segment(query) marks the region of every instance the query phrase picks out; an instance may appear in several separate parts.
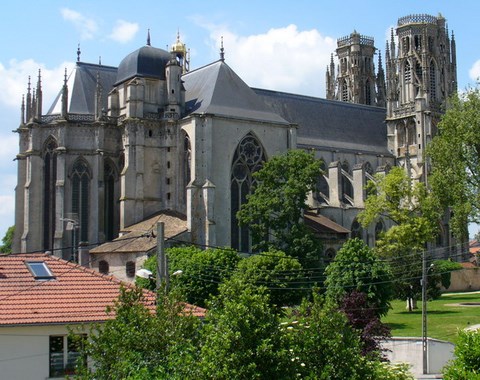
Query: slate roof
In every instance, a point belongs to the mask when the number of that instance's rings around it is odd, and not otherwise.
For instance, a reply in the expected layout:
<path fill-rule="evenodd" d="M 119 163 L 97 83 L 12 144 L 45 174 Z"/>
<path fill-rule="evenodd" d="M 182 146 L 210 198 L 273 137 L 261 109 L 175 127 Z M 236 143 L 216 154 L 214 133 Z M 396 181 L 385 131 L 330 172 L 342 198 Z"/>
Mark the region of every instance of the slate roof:
<path fill-rule="evenodd" d="M 47 254 L 13 254 L 9 255 L 0 255 L 0 326 L 44 324 L 67 324 L 89 322 L 102 322 L 115 316 L 106 312 L 107 306 L 111 306 L 118 297 L 121 284 L 128 286 L 112 276 L 103 275 L 95 271 Z M 36 280 L 25 264 L 27 261 L 45 262 L 48 266 L 55 278 L 51 280 Z M 153 312 L 155 308 L 155 296 L 154 292 L 144 291 L 145 305 Z M 187 304 L 185 310 L 197 316 L 204 316 L 206 310 Z"/>
<path fill-rule="evenodd" d="M 337 101 L 275 91 L 254 88 L 255 93 L 276 112 L 291 123 L 298 124 L 297 137 L 299 147 L 315 146 L 332 149 L 349 150 L 356 152 L 382 154 L 390 156 L 391 154 L 387 149 L 387 131 L 385 122 L 386 110 L 382 108 Z"/>
<path fill-rule="evenodd" d="M 165 68 L 172 56 L 170 53 L 162 49 L 156 48 L 149 45 L 146 45 L 127 55 L 121 62 L 118 68 L 118 72 L 115 84 L 120 83 L 124 81 L 138 76 L 165 80 Z"/>
<path fill-rule="evenodd" d="M 164 235 L 165 239 L 174 237 L 182 233 L 187 231 L 187 221 L 185 215 L 170 210 L 166 210 L 139 223 L 138 223 L 125 228 L 119 232 L 123 235 L 110 242 L 105 243 L 89 251 L 91 254 L 108 253 L 130 253 L 147 252 L 153 249 L 157 246 L 156 231 L 158 222 L 164 222 Z"/>
<path fill-rule="evenodd" d="M 106 110 L 108 106 L 107 101 L 107 95 L 112 89 L 117 76 L 117 68 L 115 67 L 87 63 L 81 62 L 77 62 L 75 68 L 69 75 L 67 79 L 68 93 L 68 113 L 89 114 L 93 115 L 95 112 L 95 97 L 97 82 L 97 73 L 102 90 L 102 107 Z M 47 113 L 48 115 L 61 113 L 62 90 L 61 89 Z"/>
<path fill-rule="evenodd" d="M 265 104 L 262 100 L 224 61 L 220 60 L 211 64 L 187 73 L 183 76 L 185 91 L 186 109 L 189 114 L 201 114 L 205 113 L 232 118 L 238 118 L 265 122 L 278 123 L 288 125 L 287 121 Z"/>
<path fill-rule="evenodd" d="M 313 231 L 320 233 L 321 232 L 332 233 L 345 234 L 349 234 L 351 230 L 349 230 L 326 217 L 322 215 L 315 212 L 307 211 L 304 213 L 305 223 L 306 225 L 313 229 Z"/>

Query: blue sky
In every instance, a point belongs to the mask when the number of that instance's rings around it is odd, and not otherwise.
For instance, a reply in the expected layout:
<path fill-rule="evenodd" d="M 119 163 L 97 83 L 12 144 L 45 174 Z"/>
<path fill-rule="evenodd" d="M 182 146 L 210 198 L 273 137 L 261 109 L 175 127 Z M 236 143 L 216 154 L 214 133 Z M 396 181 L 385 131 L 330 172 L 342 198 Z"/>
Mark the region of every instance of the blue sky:
<path fill-rule="evenodd" d="M 459 91 L 473 85 L 480 74 L 480 41 L 477 24 L 480 13 L 480 2 L 476 0 L 455 1 L 451 0 L 357 1 L 345 0 L 338 2 L 333 0 L 261 1 L 182 1 L 144 0 L 135 2 L 103 0 L 63 1 L 51 0 L 45 1 L 2 2 L 2 20 L 0 27 L 0 174 L 0 238 L 14 221 L 14 190 L 16 182 L 16 164 L 13 160 L 18 151 L 18 135 L 12 132 L 19 124 L 21 99 L 26 90 L 29 74 L 35 82 L 38 70 L 42 69 L 44 105 L 46 111 L 62 85 L 64 69 L 73 67 L 79 43 L 82 61 L 97 63 L 100 58 L 103 65 L 117 66 L 123 57 L 145 44 L 149 28 L 152 46 L 163 48 L 174 43 L 178 32 L 191 53 L 191 69 L 196 68 L 218 59 L 220 40 L 223 35 L 226 62 L 251 86 L 325 97 L 325 69 L 335 48 L 337 38 L 348 35 L 354 30 L 374 38 L 376 46 L 383 53 L 386 40 L 399 17 L 415 13 L 442 14 L 447 20 L 450 31 L 454 31 L 457 44 L 457 58 Z"/>

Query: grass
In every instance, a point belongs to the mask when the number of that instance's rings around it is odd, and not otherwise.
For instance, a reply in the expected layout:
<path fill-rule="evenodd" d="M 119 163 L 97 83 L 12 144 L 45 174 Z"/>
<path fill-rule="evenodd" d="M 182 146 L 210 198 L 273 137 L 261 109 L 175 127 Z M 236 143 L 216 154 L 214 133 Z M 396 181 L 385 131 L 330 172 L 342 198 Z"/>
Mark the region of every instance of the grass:
<path fill-rule="evenodd" d="M 480 293 L 459 293 L 455 294 L 446 294 L 437 300 L 427 302 L 427 333 L 428 337 L 444 340 L 456 343 L 457 335 L 457 331 L 471 325 L 480 324 L 480 306 L 455 306 L 454 304 L 469 302 L 476 302 L 480 303 Z M 392 307 L 387 316 L 382 319 L 392 330 L 392 336 L 407 337 L 422 337 L 422 318 L 421 301 L 417 302 L 418 309 L 408 313 L 405 301 L 392 301 Z"/>

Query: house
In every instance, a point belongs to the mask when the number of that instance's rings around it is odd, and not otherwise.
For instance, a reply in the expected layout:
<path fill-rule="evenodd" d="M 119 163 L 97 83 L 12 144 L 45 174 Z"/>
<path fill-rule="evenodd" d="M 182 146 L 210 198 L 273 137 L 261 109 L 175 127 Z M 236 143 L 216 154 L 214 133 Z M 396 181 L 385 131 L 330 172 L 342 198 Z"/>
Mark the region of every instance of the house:
<path fill-rule="evenodd" d="M 12 380 L 42 379 L 63 377 L 78 357 L 73 343 L 68 338 L 68 326 L 78 326 L 87 333 L 92 323 L 101 323 L 115 316 L 106 312 L 107 307 L 112 306 L 118 297 L 122 282 L 114 277 L 101 274 L 95 271 L 48 254 L 13 254 L 0 256 L 0 378 Z M 145 292 L 145 304 L 150 310 L 155 311 L 155 293 Z M 203 309 L 187 305 L 188 310 L 197 316 L 203 317 L 205 313 Z"/>

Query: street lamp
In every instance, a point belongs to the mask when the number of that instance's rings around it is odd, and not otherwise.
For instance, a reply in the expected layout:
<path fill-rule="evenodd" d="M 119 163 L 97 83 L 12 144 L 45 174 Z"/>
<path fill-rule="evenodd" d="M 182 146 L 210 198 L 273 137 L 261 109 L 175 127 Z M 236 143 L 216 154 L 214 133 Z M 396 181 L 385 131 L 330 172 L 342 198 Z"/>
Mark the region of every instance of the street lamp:
<path fill-rule="evenodd" d="M 74 262 L 78 262 L 77 257 L 77 252 L 76 235 L 76 231 L 78 228 L 79 224 L 76 220 L 68 218 L 60 218 L 60 220 L 66 222 L 67 224 L 65 230 L 69 231 L 71 230 L 73 235 L 72 250 L 72 255 L 71 260 Z"/>

